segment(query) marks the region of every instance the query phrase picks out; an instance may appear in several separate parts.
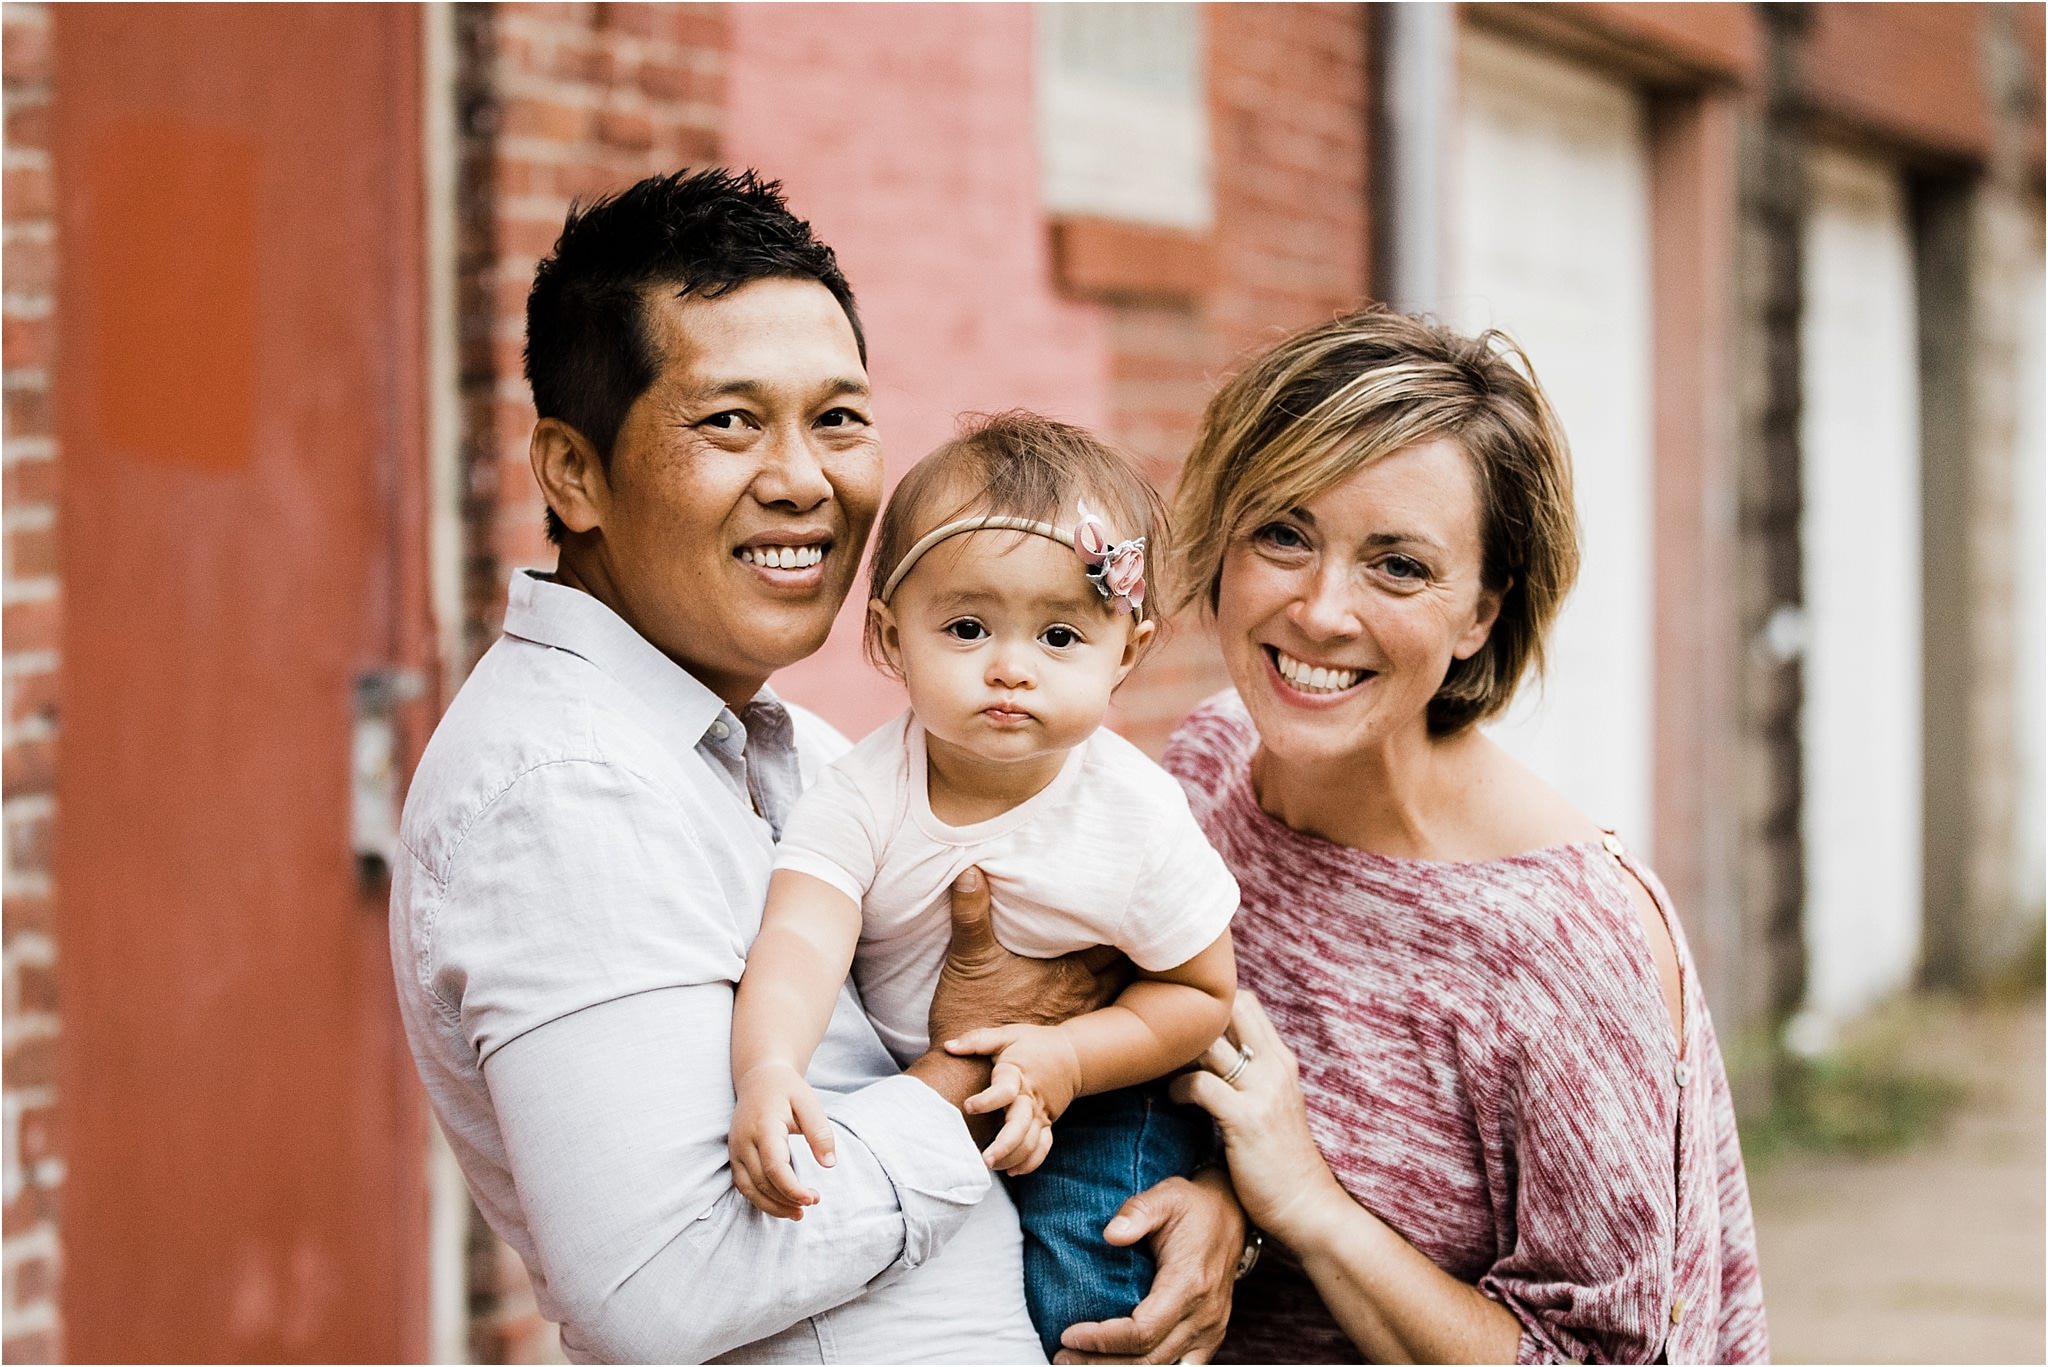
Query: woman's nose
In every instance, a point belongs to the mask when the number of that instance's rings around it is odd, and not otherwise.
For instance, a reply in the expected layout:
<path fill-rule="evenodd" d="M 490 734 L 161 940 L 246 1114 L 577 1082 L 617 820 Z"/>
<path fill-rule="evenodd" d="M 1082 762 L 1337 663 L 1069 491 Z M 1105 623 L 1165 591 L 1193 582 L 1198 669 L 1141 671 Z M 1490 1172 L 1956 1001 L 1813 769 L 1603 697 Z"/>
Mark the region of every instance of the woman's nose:
<path fill-rule="evenodd" d="M 1288 609 L 1288 614 L 1293 623 L 1307 635 L 1318 640 L 1357 635 L 1361 629 L 1354 603 L 1354 586 L 1345 567 L 1324 565 L 1313 571 Z"/>

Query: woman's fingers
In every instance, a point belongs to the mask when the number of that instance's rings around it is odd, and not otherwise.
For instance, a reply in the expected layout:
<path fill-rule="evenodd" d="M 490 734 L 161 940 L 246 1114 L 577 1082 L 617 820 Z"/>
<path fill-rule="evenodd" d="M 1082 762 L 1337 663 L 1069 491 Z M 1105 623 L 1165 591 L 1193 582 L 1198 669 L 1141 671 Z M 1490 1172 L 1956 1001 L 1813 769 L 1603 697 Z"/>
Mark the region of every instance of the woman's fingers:
<path fill-rule="evenodd" d="M 1256 1053 L 1267 1054 L 1277 1058 L 1285 1048 L 1262 1005 L 1252 991 L 1240 989 L 1233 1005 L 1232 1028 L 1240 1045 L 1249 1045 Z"/>
<path fill-rule="evenodd" d="M 1238 1098 L 1234 1088 L 1222 1082 L 1219 1076 L 1204 1069 L 1198 1069 L 1176 1076 L 1169 1085 L 1169 1095 L 1177 1101 L 1198 1106 L 1222 1123 L 1234 1118 Z"/>

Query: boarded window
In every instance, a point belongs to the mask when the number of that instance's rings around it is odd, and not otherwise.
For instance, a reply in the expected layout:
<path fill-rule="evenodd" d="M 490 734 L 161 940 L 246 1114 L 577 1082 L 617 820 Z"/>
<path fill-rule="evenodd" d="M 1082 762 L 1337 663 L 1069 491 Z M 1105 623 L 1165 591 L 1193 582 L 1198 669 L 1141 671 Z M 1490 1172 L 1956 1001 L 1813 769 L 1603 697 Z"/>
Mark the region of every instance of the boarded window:
<path fill-rule="evenodd" d="M 1050 214 L 1095 216 L 1200 231 L 1211 225 L 1210 147 L 1202 63 L 1201 21 L 1197 5 L 1180 3 L 1043 5 L 1038 11 L 1039 82 L 1038 106 L 1041 189 Z"/>

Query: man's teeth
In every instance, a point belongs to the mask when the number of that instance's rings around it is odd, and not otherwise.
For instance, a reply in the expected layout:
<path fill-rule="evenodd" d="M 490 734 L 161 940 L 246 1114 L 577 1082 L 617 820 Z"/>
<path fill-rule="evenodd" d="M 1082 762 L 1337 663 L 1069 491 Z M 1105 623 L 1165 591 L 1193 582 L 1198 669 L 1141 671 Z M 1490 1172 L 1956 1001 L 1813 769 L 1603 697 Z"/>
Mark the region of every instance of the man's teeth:
<path fill-rule="evenodd" d="M 769 568 L 794 569 L 812 567 L 821 561 L 824 552 L 822 546 L 811 545 L 802 547 L 776 546 L 749 547 L 741 549 L 738 557 L 748 563 Z"/>
<path fill-rule="evenodd" d="M 1333 669 L 1309 665 L 1277 649 L 1274 652 L 1279 673 L 1294 687 L 1309 692 L 1338 692 L 1354 686 L 1364 675 L 1365 671 L 1353 669 Z"/>

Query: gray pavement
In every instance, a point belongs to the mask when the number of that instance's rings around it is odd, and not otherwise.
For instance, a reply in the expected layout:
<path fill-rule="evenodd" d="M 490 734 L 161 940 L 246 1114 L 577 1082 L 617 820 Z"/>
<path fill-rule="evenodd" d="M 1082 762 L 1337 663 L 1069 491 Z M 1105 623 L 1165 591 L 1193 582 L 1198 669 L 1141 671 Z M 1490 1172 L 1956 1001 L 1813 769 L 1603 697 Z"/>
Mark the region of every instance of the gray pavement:
<path fill-rule="evenodd" d="M 1952 1076 L 1966 1086 L 1966 1099 L 1938 1135 L 1899 1155 L 1875 1159 L 1797 1154 L 1778 1157 L 1752 1177 L 1774 1359 L 1780 1362 L 2042 1362 L 2048 1358 L 2048 1315 L 2044 1301 L 2044 1014 L 2039 1000 L 2000 1007 L 1928 1006 L 1896 1045 L 1910 1065 Z"/>

